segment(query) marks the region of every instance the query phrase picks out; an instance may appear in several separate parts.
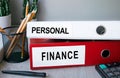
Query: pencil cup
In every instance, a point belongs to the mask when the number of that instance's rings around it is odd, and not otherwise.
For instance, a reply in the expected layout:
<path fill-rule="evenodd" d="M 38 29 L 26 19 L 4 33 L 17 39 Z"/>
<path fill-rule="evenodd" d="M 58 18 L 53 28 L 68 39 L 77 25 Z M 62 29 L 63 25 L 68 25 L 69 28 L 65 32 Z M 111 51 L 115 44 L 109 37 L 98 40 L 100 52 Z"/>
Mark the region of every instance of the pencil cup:
<path fill-rule="evenodd" d="M 8 32 L 4 33 L 3 33 L 2 37 L 3 36 L 4 51 L 5 53 L 5 60 L 9 62 L 16 63 L 22 62 L 28 59 L 29 57 L 28 50 L 27 45 L 28 47 L 27 42 L 27 40 L 25 32 L 21 33 L 16 33 L 16 32 L 18 28 L 18 26 L 10 26 L 12 27 L 7 27 L 3 29 Z M 8 49 L 14 36 L 19 36 L 18 40 L 17 38 L 16 41 L 17 42 L 15 46 L 16 47 L 12 47 L 13 49 L 12 48 L 12 53 L 10 54 L 8 58 L 6 58 L 6 54 L 9 52 Z"/>
<path fill-rule="evenodd" d="M 10 26 L 11 26 L 11 14 L 10 14 L 6 16 L 0 16 L 0 27 L 3 28 Z M 0 63 L 2 61 L 4 57 L 4 53 L 3 48 L 4 50 L 3 45 L 2 34 L 0 32 Z"/>

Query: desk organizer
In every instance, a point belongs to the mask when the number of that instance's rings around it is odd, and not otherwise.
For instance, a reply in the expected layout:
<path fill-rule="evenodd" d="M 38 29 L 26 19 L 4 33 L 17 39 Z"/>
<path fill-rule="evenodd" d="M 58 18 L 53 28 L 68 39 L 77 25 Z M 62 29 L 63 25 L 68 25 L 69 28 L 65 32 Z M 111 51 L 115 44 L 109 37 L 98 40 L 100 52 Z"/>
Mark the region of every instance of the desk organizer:
<path fill-rule="evenodd" d="M 11 26 L 11 14 L 10 14 L 6 16 L 1 16 L 0 19 L 0 27 L 3 28 L 10 26 Z M 4 56 L 3 45 L 2 34 L 0 32 L 0 63 L 2 61 Z"/>

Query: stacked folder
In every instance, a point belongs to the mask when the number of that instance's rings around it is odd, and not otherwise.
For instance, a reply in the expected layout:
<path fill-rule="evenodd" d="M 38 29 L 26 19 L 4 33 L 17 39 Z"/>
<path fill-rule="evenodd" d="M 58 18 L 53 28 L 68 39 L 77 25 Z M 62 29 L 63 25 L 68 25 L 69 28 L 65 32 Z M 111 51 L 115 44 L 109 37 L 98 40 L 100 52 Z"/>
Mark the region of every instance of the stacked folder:
<path fill-rule="evenodd" d="M 27 25 L 27 36 L 29 40 L 30 56 L 30 65 L 31 69 L 36 69 L 60 67 L 80 66 L 84 66 L 95 65 L 103 63 L 118 62 L 120 61 L 120 56 L 119 58 L 120 52 L 120 48 L 119 50 L 120 44 L 120 31 L 119 24 L 120 26 L 120 21 L 46 21 L 42 22 L 29 22 Z"/>

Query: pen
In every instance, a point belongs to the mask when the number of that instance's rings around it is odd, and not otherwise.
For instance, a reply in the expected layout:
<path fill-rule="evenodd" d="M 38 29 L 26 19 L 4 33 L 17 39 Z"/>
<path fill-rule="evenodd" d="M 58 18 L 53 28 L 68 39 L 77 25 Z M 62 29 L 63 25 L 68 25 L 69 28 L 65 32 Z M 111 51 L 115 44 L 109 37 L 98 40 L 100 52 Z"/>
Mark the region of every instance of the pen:
<path fill-rule="evenodd" d="M 48 75 L 44 72 L 38 72 L 26 71 L 16 71 L 8 70 L 4 70 L 1 72 L 7 74 L 11 74 L 18 75 L 27 76 L 40 77 L 46 77 Z"/>

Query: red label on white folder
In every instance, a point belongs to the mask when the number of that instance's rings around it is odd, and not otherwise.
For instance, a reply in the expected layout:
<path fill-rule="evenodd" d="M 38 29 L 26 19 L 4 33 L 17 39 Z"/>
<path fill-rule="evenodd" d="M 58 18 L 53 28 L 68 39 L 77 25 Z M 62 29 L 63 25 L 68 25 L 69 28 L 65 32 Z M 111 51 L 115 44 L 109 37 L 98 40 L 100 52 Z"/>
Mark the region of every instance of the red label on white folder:
<path fill-rule="evenodd" d="M 85 46 L 83 45 L 78 45 L 76 46 L 57 46 L 51 47 L 53 46 L 49 47 L 51 46 L 47 47 L 33 47 L 32 50 L 32 55 L 33 67 L 44 67 L 57 66 L 61 66 L 72 65 L 76 65 L 80 64 L 78 65 L 82 64 L 81 65 L 85 64 Z"/>

